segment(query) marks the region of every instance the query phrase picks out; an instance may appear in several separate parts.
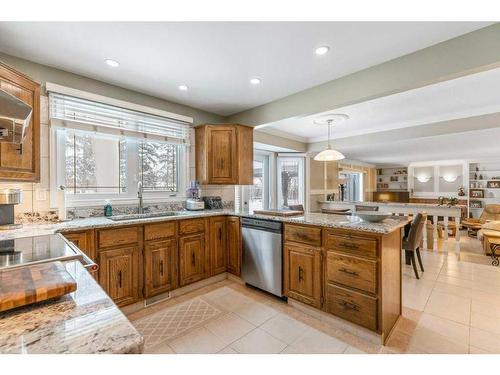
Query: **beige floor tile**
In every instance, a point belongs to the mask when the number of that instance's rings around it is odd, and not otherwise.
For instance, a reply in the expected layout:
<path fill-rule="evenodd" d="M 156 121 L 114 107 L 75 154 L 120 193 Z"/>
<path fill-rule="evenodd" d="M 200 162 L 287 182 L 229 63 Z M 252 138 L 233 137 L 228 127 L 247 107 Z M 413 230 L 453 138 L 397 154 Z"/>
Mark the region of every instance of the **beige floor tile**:
<path fill-rule="evenodd" d="M 281 352 L 287 345 L 266 332 L 258 328 L 255 329 L 229 346 L 235 350 L 239 353 L 246 354 L 276 354 Z"/>
<path fill-rule="evenodd" d="M 472 346 L 470 346 L 469 350 L 469 354 L 495 354 L 488 351 Z"/>
<path fill-rule="evenodd" d="M 246 304 L 234 310 L 233 312 L 249 322 L 257 326 L 262 324 L 269 319 L 278 314 L 278 311 L 268 306 L 258 302 L 251 302 L 253 303 Z"/>
<path fill-rule="evenodd" d="M 418 353 L 441 354 L 467 354 L 470 346 L 457 343 L 450 338 L 429 330 L 421 328 L 417 328 L 411 338 L 408 346 L 407 353 Z"/>
<path fill-rule="evenodd" d="M 471 309 L 472 313 L 477 313 L 488 316 L 494 319 L 500 319 L 500 306 L 499 306 L 495 303 L 491 301 L 485 301 L 472 299 L 472 304 Z"/>
<path fill-rule="evenodd" d="M 194 330 L 184 335 L 169 342 L 170 347 L 177 353 L 188 354 L 210 354 L 215 353 L 223 349 L 226 345 L 216 336 L 205 328 L 203 327 Z"/>
<path fill-rule="evenodd" d="M 162 344 L 160 344 L 154 347 L 150 348 L 148 348 L 146 347 L 144 351 L 145 354 L 175 354 L 175 353 L 171 347 L 166 343 Z"/>
<path fill-rule="evenodd" d="M 280 340 L 286 343 L 286 344 L 290 344 L 297 340 L 309 327 L 305 324 L 283 314 L 278 314 L 270 319 L 260 326 L 260 328 Z"/>
<path fill-rule="evenodd" d="M 500 334 L 500 319 L 496 318 L 493 318 L 490 316 L 478 313 L 473 311 L 471 315 L 471 327 L 479 328 L 480 329 L 497 334 Z"/>
<path fill-rule="evenodd" d="M 347 348 L 348 344 L 336 338 L 314 329 L 309 329 L 297 340 L 285 349 L 282 353 L 285 354 L 328 354 L 343 353 Z"/>
<path fill-rule="evenodd" d="M 220 339 L 227 345 L 237 340 L 256 328 L 253 324 L 232 313 L 229 313 L 205 325 L 205 329 L 206 328 Z"/>
<path fill-rule="evenodd" d="M 434 291 L 450 294 L 460 297 L 465 298 L 472 298 L 473 292 L 471 288 L 460 287 L 460 286 L 450 284 L 441 282 L 436 282 L 435 286 L 434 287 Z"/>
<path fill-rule="evenodd" d="M 409 308 L 420 311 L 423 311 L 432 292 L 432 287 L 428 287 L 410 284 L 403 282 L 402 293 L 402 300 L 403 306 Z"/>
<path fill-rule="evenodd" d="M 218 352 L 216 353 L 219 354 L 237 354 L 239 353 L 235 351 L 235 350 L 228 346 L 228 347 L 225 348 Z"/>
<path fill-rule="evenodd" d="M 462 324 L 469 325 L 470 321 L 471 301 L 470 299 L 459 297 L 448 293 L 444 293 L 436 291 L 433 291 L 430 296 L 426 306 L 424 312 L 432 314 L 442 318 L 448 319 Z"/>
<path fill-rule="evenodd" d="M 449 338 L 456 343 L 462 346 L 469 346 L 469 326 L 435 316 L 427 313 L 423 313 L 417 325 L 416 330 L 423 329 L 434 332 Z"/>
<path fill-rule="evenodd" d="M 234 311 L 242 308 L 248 305 L 253 303 L 252 299 L 234 291 L 229 292 L 221 295 L 217 295 L 212 297 L 208 297 L 208 301 L 217 305 L 221 307 L 227 311 Z"/>
<path fill-rule="evenodd" d="M 474 347 L 494 353 L 500 354 L 500 335 L 482 330 L 471 326 L 470 337 L 470 345 Z"/>
<path fill-rule="evenodd" d="M 368 354 L 363 351 L 352 346 L 348 346 L 343 353 L 344 354 Z"/>

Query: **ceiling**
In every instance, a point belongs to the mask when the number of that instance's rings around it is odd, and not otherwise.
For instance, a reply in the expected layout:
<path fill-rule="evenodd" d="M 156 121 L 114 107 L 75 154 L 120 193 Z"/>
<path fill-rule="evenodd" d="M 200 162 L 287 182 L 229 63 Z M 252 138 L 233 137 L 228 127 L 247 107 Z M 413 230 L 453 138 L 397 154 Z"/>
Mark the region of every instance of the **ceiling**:
<path fill-rule="evenodd" d="M 291 138 L 308 143 L 327 140 L 327 127 L 314 124 L 315 120 L 324 116 L 327 118 L 329 113 L 339 113 L 348 115 L 349 119 L 332 127 L 332 139 L 348 137 L 410 127 L 449 120 L 476 116 L 484 114 L 500 112 L 499 90 L 500 84 L 500 68 L 479 73 L 368 101 L 305 117 L 285 120 L 264 126 L 258 126 L 259 130 L 280 135 L 286 134 Z"/>
<path fill-rule="evenodd" d="M 294 93 L 472 31 L 490 24 L 483 22 L 255 22 L 206 22 L 94 23 L 1 22 L 0 27 L 0 51 L 12 55 L 151 95 L 225 116 L 276 100 Z M 314 49 L 322 45 L 331 46 L 330 52 L 322 56 L 315 55 Z M 103 63 L 106 58 L 117 60 L 121 65 L 114 69 Z M 263 82 L 257 86 L 250 85 L 249 79 L 259 77 Z M 188 85 L 188 91 L 179 91 L 178 85 Z M 319 139 L 320 133 L 310 138 Z"/>

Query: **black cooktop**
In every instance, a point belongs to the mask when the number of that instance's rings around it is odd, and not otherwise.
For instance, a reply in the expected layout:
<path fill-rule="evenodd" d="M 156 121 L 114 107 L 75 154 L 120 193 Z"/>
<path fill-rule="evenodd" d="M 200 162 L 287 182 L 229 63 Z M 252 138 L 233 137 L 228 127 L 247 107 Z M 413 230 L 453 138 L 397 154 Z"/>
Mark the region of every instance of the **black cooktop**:
<path fill-rule="evenodd" d="M 78 253 L 72 248 L 60 234 L 54 234 L 41 236 L 27 237 L 9 240 L 4 240 L 0 241 L 0 269 L 5 268 L 19 266 L 31 263 L 43 262 L 49 260 L 67 260 L 78 257 Z"/>

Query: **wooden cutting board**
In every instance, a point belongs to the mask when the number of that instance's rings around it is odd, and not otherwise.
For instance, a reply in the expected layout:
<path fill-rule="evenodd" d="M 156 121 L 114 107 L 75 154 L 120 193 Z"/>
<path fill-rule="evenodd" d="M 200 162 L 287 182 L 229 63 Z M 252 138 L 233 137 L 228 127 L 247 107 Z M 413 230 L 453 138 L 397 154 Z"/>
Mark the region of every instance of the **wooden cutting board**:
<path fill-rule="evenodd" d="M 287 217 L 290 216 L 300 216 L 304 215 L 304 211 L 290 210 L 254 210 L 253 213 L 262 215 L 279 216 Z"/>
<path fill-rule="evenodd" d="M 60 261 L 45 263 L 24 267 L 0 270 L 0 312 L 54 298 L 60 297 L 64 295 L 75 291 L 77 287 L 76 283 Z"/>

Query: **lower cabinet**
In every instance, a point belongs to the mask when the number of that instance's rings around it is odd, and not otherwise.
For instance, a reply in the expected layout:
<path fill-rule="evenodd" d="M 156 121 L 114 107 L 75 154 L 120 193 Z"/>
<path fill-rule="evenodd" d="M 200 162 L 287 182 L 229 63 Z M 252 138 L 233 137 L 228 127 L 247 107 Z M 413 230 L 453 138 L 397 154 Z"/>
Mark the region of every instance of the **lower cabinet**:
<path fill-rule="evenodd" d="M 323 300 L 322 295 L 322 250 L 319 248 L 298 244 L 285 243 L 285 250 L 284 274 L 285 294 L 289 297 L 297 300 L 303 303 L 319 308 L 321 308 Z"/>
<path fill-rule="evenodd" d="M 142 265 L 142 253 L 138 246 L 124 247 L 99 251 L 99 282 L 103 288 L 114 301 L 117 305 L 122 306 L 136 302 L 141 298 L 139 279 L 140 270 Z"/>
<path fill-rule="evenodd" d="M 231 216 L 226 218 L 227 222 L 227 271 L 237 276 L 241 276 L 241 261 L 242 257 L 241 250 L 240 225 L 240 218 Z"/>
<path fill-rule="evenodd" d="M 214 217 L 210 219 L 210 274 L 211 276 L 226 272 L 227 254 L 227 242 L 226 221 L 226 217 L 223 216 L 219 217 Z"/>
<path fill-rule="evenodd" d="M 166 292 L 175 288 L 176 284 L 177 243 L 176 239 L 169 239 L 165 240 L 145 243 L 144 254 L 145 280 L 145 297 L 148 298 L 158 294 Z"/>
<path fill-rule="evenodd" d="M 204 279 L 206 277 L 205 260 L 206 262 L 205 253 L 205 232 L 193 235 L 180 237 L 179 242 L 179 262 L 180 266 L 179 273 L 179 285 L 182 286 Z"/>
<path fill-rule="evenodd" d="M 90 258 L 93 261 L 97 263 L 97 258 L 95 249 L 94 238 L 94 230 L 86 230 L 84 231 L 80 231 L 64 233 L 63 235 L 67 240 L 71 242 Z M 98 271 L 90 271 L 90 274 L 98 281 Z"/>

